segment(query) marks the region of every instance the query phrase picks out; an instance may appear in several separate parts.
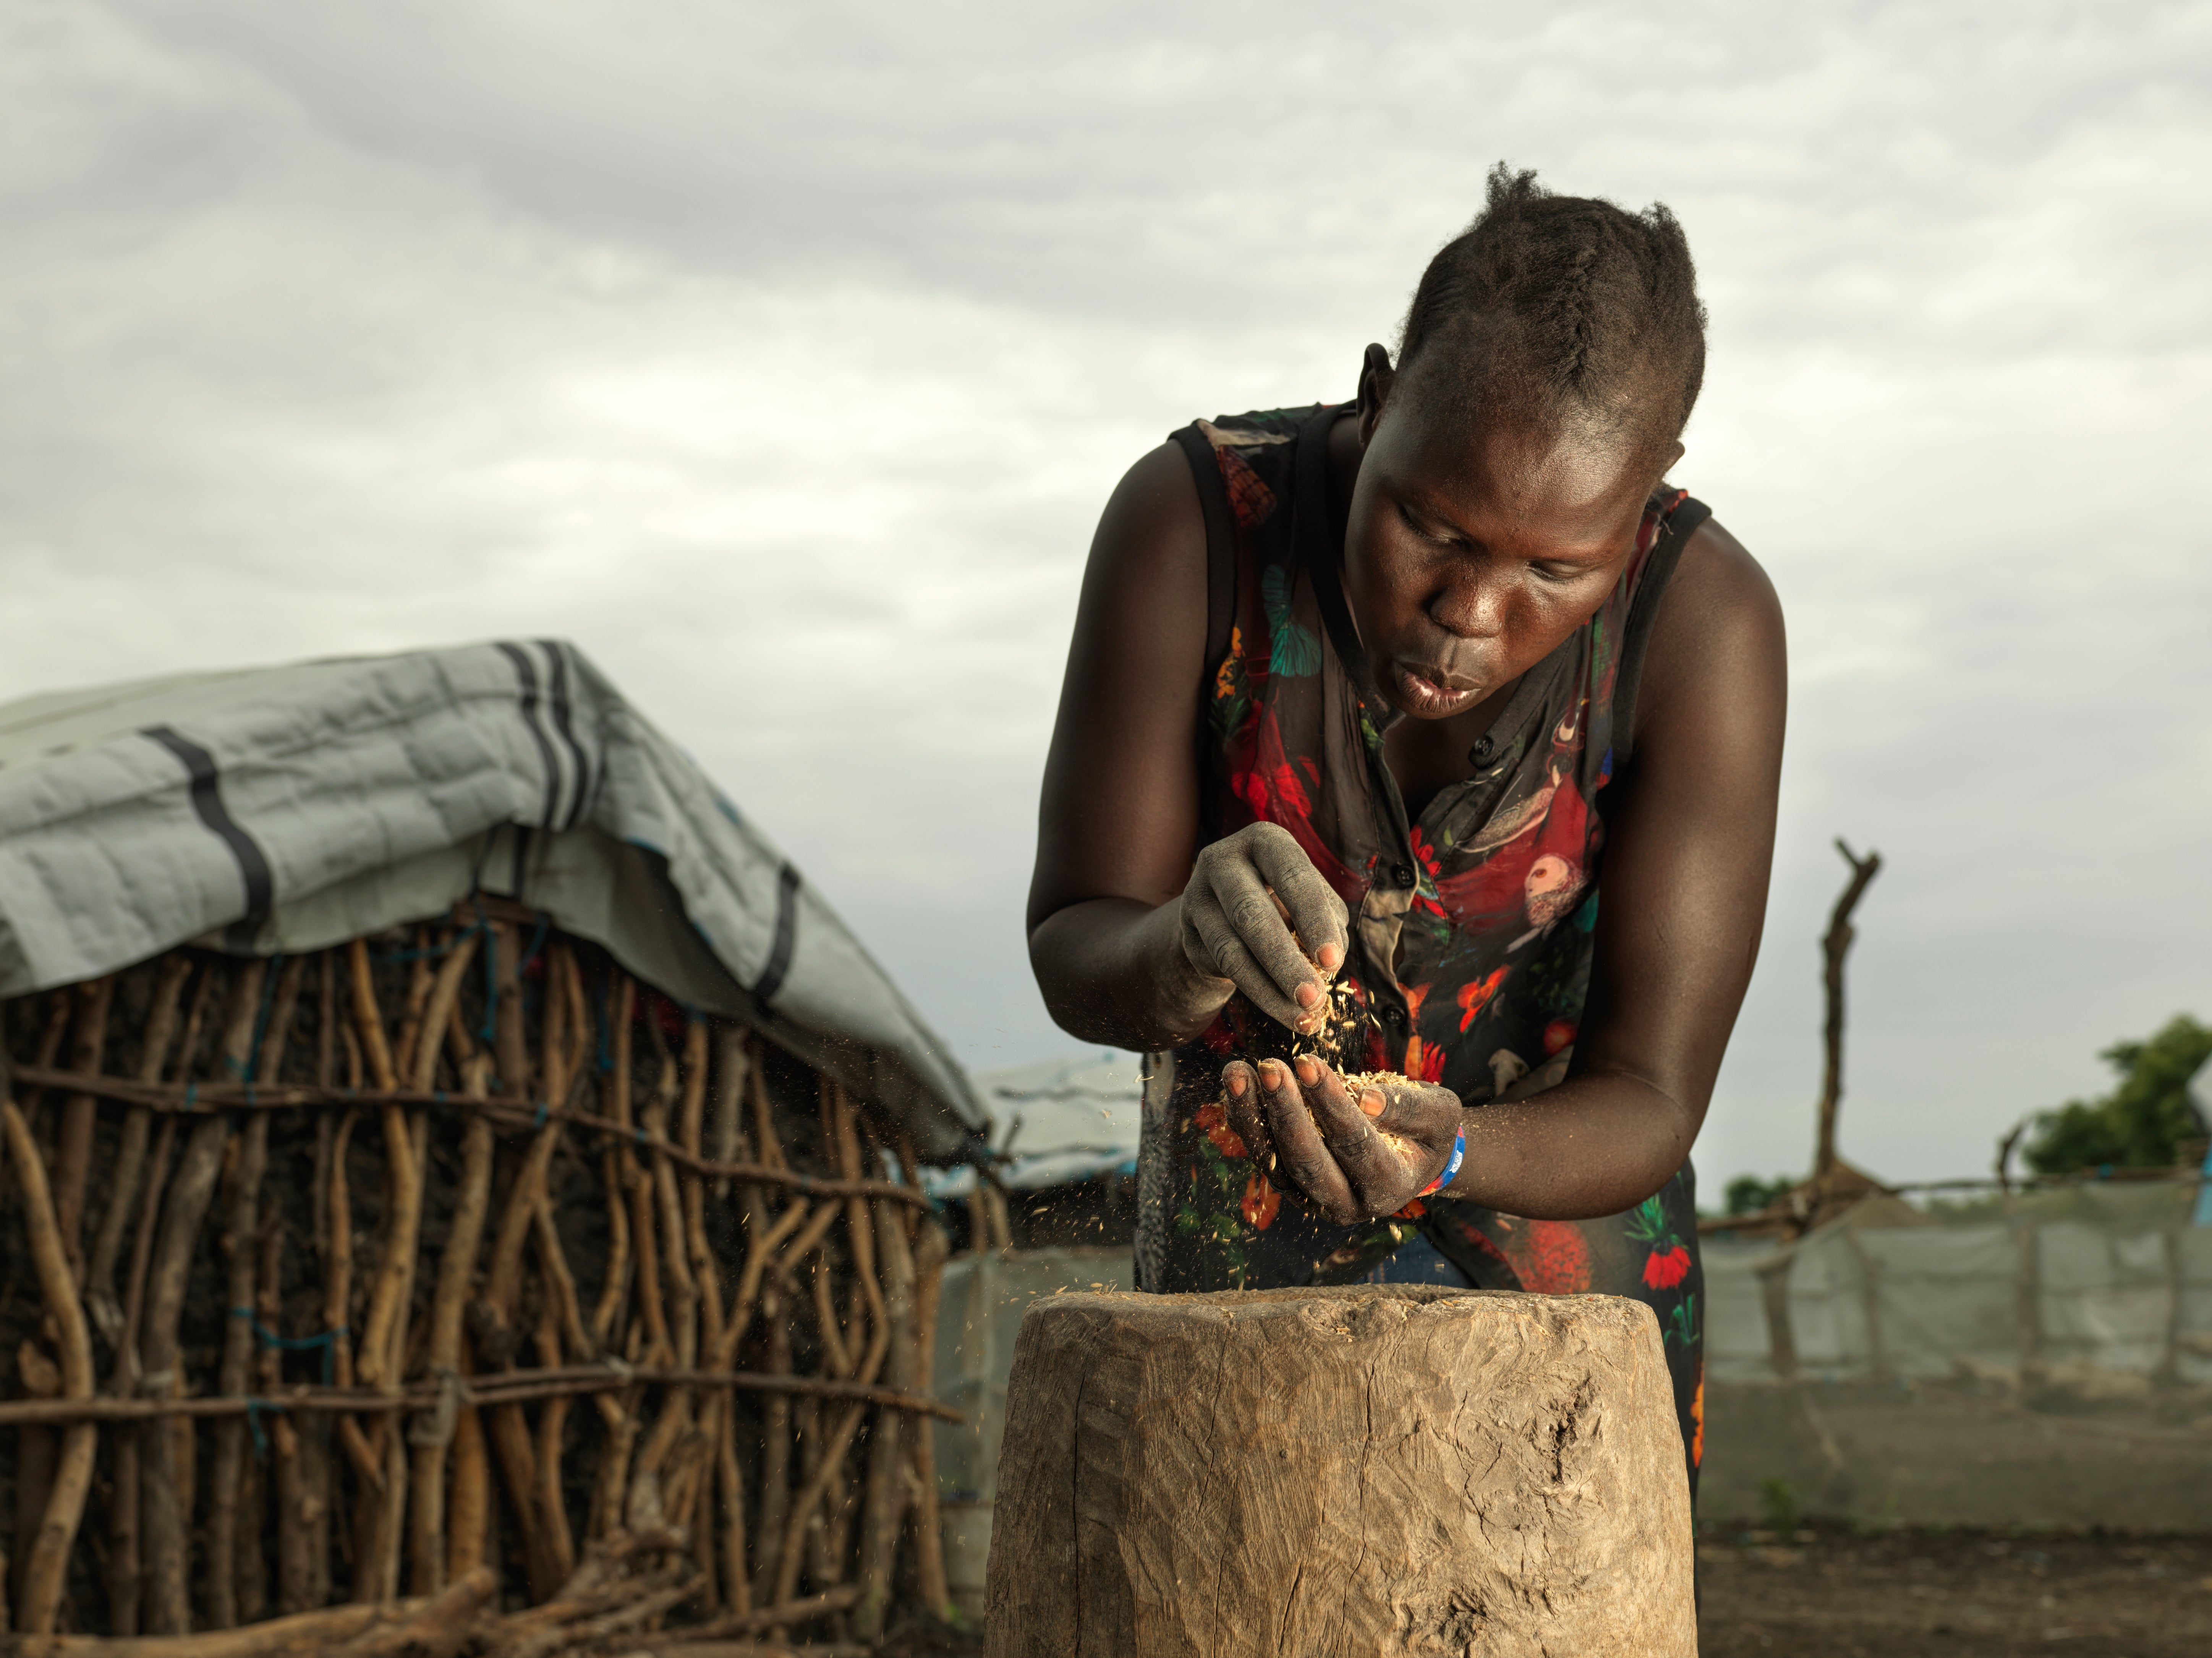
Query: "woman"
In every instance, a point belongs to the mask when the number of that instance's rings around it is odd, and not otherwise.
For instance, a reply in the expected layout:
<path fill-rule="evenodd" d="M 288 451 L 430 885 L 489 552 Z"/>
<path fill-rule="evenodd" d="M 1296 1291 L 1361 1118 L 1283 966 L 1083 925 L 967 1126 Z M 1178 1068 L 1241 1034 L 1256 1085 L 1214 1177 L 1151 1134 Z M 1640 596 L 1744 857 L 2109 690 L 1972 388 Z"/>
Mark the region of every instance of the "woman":
<path fill-rule="evenodd" d="M 1137 1281 L 1154 1291 L 1389 1280 L 1639 1297 L 1659 1315 L 1693 1481 L 1702 1447 L 1702 1327 L 1692 1175 L 1687 1160 L 1757 952 L 1771 859 L 1786 691 L 1782 616 L 1764 572 L 1698 504 L 1665 482 L 1703 376 L 1704 320 L 1686 239 L 1670 214 L 1553 194 L 1499 167 L 1482 216 L 1431 262 L 1413 300 L 1397 359 L 1368 346 L 1355 402 L 1197 422 L 1133 466 L 1107 506 L 1091 550 L 1046 779 L 1030 920 L 1034 969 L 1055 1020 L 1079 1037 L 1147 1052 Z"/>

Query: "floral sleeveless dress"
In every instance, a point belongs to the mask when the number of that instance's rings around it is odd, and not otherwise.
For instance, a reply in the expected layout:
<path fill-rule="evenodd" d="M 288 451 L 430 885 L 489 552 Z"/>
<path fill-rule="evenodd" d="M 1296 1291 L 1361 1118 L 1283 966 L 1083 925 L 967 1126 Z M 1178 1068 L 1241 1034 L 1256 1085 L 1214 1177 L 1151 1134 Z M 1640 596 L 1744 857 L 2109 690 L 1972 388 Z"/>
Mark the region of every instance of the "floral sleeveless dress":
<path fill-rule="evenodd" d="M 1343 975 L 1358 1021 L 1340 1054 L 1347 1068 L 1395 1071 L 1449 1086 L 1469 1106 L 1537 1096 L 1565 1077 L 1589 983 L 1609 785 L 1626 766 L 1638 671 L 1659 599 L 1683 542 L 1708 513 L 1699 503 L 1664 485 L 1646 507 L 1634 559 L 1591 621 L 1524 677 L 1501 716 L 1469 755 L 1477 774 L 1444 791 L 1412 823 L 1382 755 L 1382 732 L 1397 715 L 1374 691 L 1340 585 L 1341 553 L 1325 447 L 1338 408 L 1322 405 L 1198 422 L 1174 435 L 1190 458 L 1208 528 L 1211 689 L 1200 742 L 1206 839 L 1263 820 L 1288 829 L 1349 908 L 1353 946 Z M 1137 1283 L 1155 1292 L 1273 1287 L 1410 1277 L 1539 1293 L 1596 1291 L 1642 1298 L 1658 1314 L 1694 1491 L 1702 1448 L 1702 1289 L 1692 1169 L 1686 1163 L 1661 1192 L 1626 1214 L 1579 1222 L 1530 1221 L 1442 1197 L 1413 1203 L 1397 1216 L 1351 1228 L 1333 1224 L 1255 1163 L 1219 1107 L 1219 1073 L 1228 1057 L 1288 1056 L 1291 1034 L 1237 996 L 1200 1039 L 1146 1060 L 1137 1247 Z"/>

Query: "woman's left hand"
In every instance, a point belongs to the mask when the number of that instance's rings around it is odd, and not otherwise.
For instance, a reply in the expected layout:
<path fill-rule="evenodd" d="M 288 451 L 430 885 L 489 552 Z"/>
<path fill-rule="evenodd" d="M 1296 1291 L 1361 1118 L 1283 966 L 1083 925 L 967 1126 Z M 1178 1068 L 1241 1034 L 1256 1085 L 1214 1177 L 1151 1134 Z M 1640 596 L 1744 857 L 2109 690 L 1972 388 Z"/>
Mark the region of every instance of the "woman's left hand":
<path fill-rule="evenodd" d="M 1318 1059 L 1305 1055 L 1292 1060 L 1232 1061 L 1223 1072 L 1229 1121 L 1264 1169 L 1278 1170 L 1337 1224 L 1350 1224 L 1398 1212 L 1436 1180 L 1449 1161 L 1462 1124 L 1459 1096 L 1443 1086 L 1406 1080 L 1363 1084 L 1357 1097 L 1336 1072 Z"/>

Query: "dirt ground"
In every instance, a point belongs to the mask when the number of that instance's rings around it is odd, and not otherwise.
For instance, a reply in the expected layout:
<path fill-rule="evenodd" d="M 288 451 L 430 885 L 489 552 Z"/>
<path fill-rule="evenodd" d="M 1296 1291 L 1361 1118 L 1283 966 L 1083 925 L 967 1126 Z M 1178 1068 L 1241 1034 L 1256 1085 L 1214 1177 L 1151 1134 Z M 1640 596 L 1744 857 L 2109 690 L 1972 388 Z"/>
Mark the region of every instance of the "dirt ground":
<path fill-rule="evenodd" d="M 2202 1658 L 2212 1652 L 2212 1537 L 2130 1537 L 1915 1531 L 1857 1533 L 1835 1526 L 1796 1530 L 1785 1543 L 1771 1533 L 1711 1528 L 1699 1540 L 1701 1658 L 1753 1658 L 1772 1653 L 1802 1658 L 1980 1658 L 2060 1652 L 2096 1658 Z"/>
<path fill-rule="evenodd" d="M 1698 1655 L 1711 1658 L 2013 1658 L 2013 1654 L 2072 1654 L 2076 1658 L 2207 1658 L 2212 1652 L 2212 1536 L 2065 1536 L 2047 1532 L 1856 1532 L 1841 1525 L 1799 1527 L 1784 1542 L 1772 1532 L 1748 1532 L 1739 1526 L 1707 1526 L 1699 1535 L 1696 1558 L 1705 1607 L 1698 1619 Z M 913 1619 L 878 1649 L 878 1658 L 981 1658 L 983 1634 Z"/>
<path fill-rule="evenodd" d="M 1701 1658 L 2013 1658 L 2013 1655 L 2075 1655 L 2078 1658 L 2204 1658 L 2212 1654 L 2212 1536 L 2137 1537 L 1893 1530 L 1877 1533 L 1826 1525 L 1795 1530 L 1790 1541 L 1738 1527 L 1705 1528 L 1699 1543 Z M 979 1630 L 951 1631 L 918 1619 L 896 1631 L 878 1658 L 979 1658 L 984 1646 Z"/>

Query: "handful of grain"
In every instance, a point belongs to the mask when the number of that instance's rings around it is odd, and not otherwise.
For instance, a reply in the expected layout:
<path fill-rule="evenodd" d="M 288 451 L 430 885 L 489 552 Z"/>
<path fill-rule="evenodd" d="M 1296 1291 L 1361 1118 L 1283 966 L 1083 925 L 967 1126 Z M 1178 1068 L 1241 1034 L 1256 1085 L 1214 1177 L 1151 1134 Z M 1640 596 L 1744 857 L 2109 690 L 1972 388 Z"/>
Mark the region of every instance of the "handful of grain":
<path fill-rule="evenodd" d="M 1360 1102 L 1363 1095 L 1371 1090 L 1381 1092 L 1389 1101 L 1395 1086 L 1413 1081 L 1401 1073 L 1394 1072 L 1364 1072 L 1344 1076 L 1342 1081 L 1346 1092 L 1356 1103 Z M 1411 1169 L 1425 1166 L 1428 1154 L 1419 1144 L 1389 1130 L 1377 1127 L 1375 1132 Z"/>
<path fill-rule="evenodd" d="M 1414 1081 L 1399 1072 L 1372 1071 L 1340 1074 L 1341 1084 L 1347 1096 L 1356 1103 L 1370 1090 L 1379 1091 L 1389 1100 L 1395 1088 Z M 1377 1127 L 1375 1132 L 1408 1169 L 1418 1169 L 1426 1165 L 1429 1154 L 1419 1143 L 1388 1129 Z M 1217 1108 L 1226 1114 L 1229 1103 L 1225 1094 L 1217 1102 Z"/>

